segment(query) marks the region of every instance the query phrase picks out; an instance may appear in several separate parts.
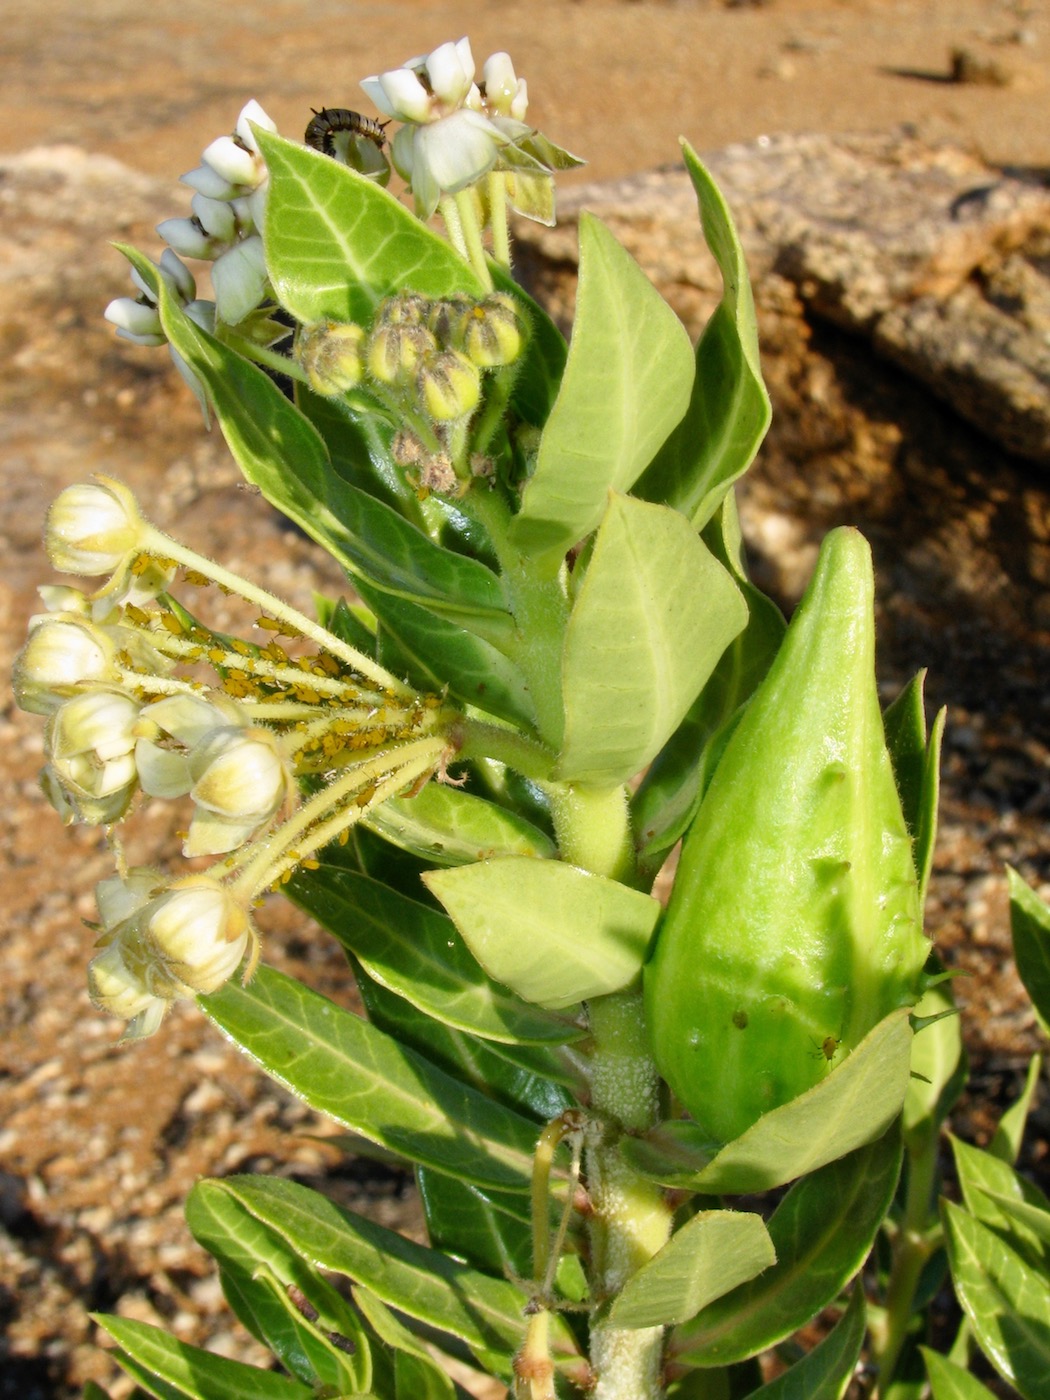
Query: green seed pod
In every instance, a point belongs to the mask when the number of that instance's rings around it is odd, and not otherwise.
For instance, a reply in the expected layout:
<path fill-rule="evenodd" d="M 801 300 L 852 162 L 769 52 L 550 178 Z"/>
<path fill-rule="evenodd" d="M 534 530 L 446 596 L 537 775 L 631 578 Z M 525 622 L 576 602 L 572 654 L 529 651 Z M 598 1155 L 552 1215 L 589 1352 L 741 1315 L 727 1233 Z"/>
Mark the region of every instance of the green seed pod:
<path fill-rule="evenodd" d="M 656 1062 L 671 1088 L 699 1125 L 722 1143 L 736 1138 L 765 1113 L 795 1098 L 826 1076 L 890 1011 L 917 1001 L 927 954 L 911 848 L 886 745 L 874 677 L 873 580 L 869 547 L 856 531 L 841 529 L 826 538 L 815 573 L 774 663 L 733 734 L 686 840 L 669 908 L 645 977 L 645 997 Z"/>

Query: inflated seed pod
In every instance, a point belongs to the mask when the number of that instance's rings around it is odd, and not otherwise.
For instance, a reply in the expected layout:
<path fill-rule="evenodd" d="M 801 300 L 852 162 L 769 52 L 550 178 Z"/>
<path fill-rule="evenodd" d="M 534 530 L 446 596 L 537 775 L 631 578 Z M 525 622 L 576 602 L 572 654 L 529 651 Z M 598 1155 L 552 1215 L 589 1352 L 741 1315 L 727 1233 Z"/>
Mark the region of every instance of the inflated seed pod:
<path fill-rule="evenodd" d="M 686 841 L 665 920 L 644 977 L 647 1014 L 658 1068 L 695 1121 L 720 1142 L 732 1141 L 767 1111 L 788 1102 L 833 1071 L 873 1026 L 895 1008 L 917 1001 L 927 953 L 909 838 L 887 750 L 874 677 L 873 583 L 870 550 L 859 533 L 841 528 L 827 536 L 811 583 L 769 673 L 748 706 L 726 749 Z"/>

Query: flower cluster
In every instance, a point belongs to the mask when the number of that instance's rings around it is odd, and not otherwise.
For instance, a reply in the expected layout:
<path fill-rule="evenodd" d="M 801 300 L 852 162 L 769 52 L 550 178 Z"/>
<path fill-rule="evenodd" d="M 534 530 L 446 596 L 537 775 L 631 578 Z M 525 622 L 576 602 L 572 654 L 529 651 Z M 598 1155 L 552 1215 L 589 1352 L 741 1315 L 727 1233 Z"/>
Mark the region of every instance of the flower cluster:
<path fill-rule="evenodd" d="M 446 195 L 453 195 L 474 185 L 489 172 L 520 172 L 526 177 L 540 177 L 550 188 L 552 171 L 581 163 L 576 158 L 552 144 L 524 122 L 528 101 L 526 81 L 518 78 L 507 53 L 492 54 L 484 65 L 481 83 L 475 81 L 476 69 L 468 38 L 443 44 L 428 55 L 410 59 L 402 67 L 363 79 L 361 86 L 380 111 L 404 124 L 394 137 L 392 148 L 394 165 L 412 189 L 419 217 L 428 218 Z M 532 211 L 540 202 L 531 197 L 522 212 L 537 217 Z"/>
<path fill-rule="evenodd" d="M 192 815 L 182 851 L 186 857 L 221 857 L 209 871 L 170 879 L 154 870 L 124 872 L 99 887 L 100 951 L 90 965 L 89 986 L 96 1005 L 129 1020 L 128 1035 L 150 1034 L 173 999 L 214 991 L 248 958 L 247 973 L 254 966 L 258 940 L 248 911 L 265 890 L 279 884 L 381 801 L 424 781 L 443 766 L 453 716 L 436 696 L 418 695 L 366 656 L 268 594 L 186 549 L 147 523 L 127 487 L 105 477 L 63 491 L 49 511 L 45 538 L 51 562 L 59 571 L 111 576 L 94 594 L 64 585 L 43 588 L 45 610 L 30 620 L 30 633 L 13 669 L 17 704 L 46 718 L 43 790 L 64 819 L 111 828 L 126 816 L 138 792 L 154 798 L 191 800 Z M 218 586 L 265 610 L 256 623 L 267 639 L 255 643 L 218 634 L 194 618 L 170 591 L 178 575 L 191 587 Z"/>

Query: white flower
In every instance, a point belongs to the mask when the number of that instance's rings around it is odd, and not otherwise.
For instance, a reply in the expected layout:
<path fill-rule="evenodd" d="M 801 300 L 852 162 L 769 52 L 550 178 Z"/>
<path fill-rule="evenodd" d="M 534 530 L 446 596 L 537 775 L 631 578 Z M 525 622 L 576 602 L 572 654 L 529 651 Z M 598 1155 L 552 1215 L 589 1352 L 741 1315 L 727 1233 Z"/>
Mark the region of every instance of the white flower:
<path fill-rule="evenodd" d="M 66 614 L 31 619 L 31 629 L 27 642 L 15 660 L 13 671 L 13 687 L 16 701 L 21 708 L 31 713 L 49 715 L 85 684 L 119 685 L 121 677 L 116 661 L 116 648 L 110 636 L 83 618 Z"/>
<path fill-rule="evenodd" d="M 134 756 L 135 738 L 134 727 L 139 715 L 139 703 L 121 691 L 101 688 L 78 694 L 64 703 L 51 716 L 45 734 L 45 747 L 49 760 L 42 782 L 50 800 L 61 794 L 61 801 L 55 804 L 61 815 L 95 825 L 110 824 L 122 818 L 138 786 Z"/>
<path fill-rule="evenodd" d="M 517 78 L 509 55 L 503 51 L 492 55 L 486 60 L 483 70 L 483 92 L 485 107 L 490 114 L 511 118 L 519 122 L 524 122 L 528 104 L 527 86 L 525 80 Z"/>
<path fill-rule="evenodd" d="M 268 280 L 263 240 L 257 233 L 237 242 L 217 258 L 211 270 L 217 316 L 228 325 L 238 325 L 267 298 Z"/>
<path fill-rule="evenodd" d="M 242 108 L 233 135 L 224 136 L 212 141 L 202 154 L 202 166 L 182 177 L 182 181 L 210 199 L 231 200 L 250 194 L 264 186 L 269 175 L 253 129 L 253 124 L 276 134 L 277 127 L 254 98 Z"/>
<path fill-rule="evenodd" d="M 228 889 L 207 875 L 196 875 L 177 881 L 163 894 L 149 904 L 139 917 L 143 947 L 163 972 L 185 988 L 187 994 L 203 994 L 215 991 L 233 975 L 256 939 L 255 931 L 246 909 Z"/>
<path fill-rule="evenodd" d="M 120 483 L 108 477 L 99 476 L 91 483 L 72 485 L 61 492 L 49 508 L 45 528 L 45 547 L 53 567 L 60 572 L 76 573 L 90 576 L 114 573 L 141 544 L 145 526 L 132 493 Z"/>
<path fill-rule="evenodd" d="M 210 698 L 184 693 L 153 702 L 142 710 L 137 730 L 136 760 L 143 789 L 148 795 L 170 800 L 188 794 L 195 781 L 189 759 L 193 748 L 217 730 L 247 728 L 249 721 L 234 701 L 221 696 Z"/>
<path fill-rule="evenodd" d="M 429 218 L 444 194 L 454 193 L 474 183 L 495 165 L 499 150 L 508 139 L 484 111 L 481 95 L 474 81 L 475 65 L 467 38 L 443 44 L 426 56 L 408 61 L 403 67 L 366 78 L 360 86 L 384 114 L 407 124 L 396 133 L 391 147 L 394 165 L 411 186 L 420 218 Z"/>
<path fill-rule="evenodd" d="M 90 961 L 87 972 L 88 990 L 93 1004 L 100 1010 L 129 1021 L 123 1039 L 143 1038 L 154 1033 L 159 1026 L 170 1004 L 170 998 L 151 992 L 140 970 L 125 959 L 125 946 L 119 941 L 110 944 Z"/>
<path fill-rule="evenodd" d="M 262 727 L 243 730 L 229 728 L 214 730 L 195 747 L 189 757 L 189 767 L 194 780 L 190 793 L 197 807 L 182 851 L 187 857 L 230 852 L 247 840 L 255 829 L 271 818 L 294 790 L 291 776 L 281 756 L 275 735 Z"/>

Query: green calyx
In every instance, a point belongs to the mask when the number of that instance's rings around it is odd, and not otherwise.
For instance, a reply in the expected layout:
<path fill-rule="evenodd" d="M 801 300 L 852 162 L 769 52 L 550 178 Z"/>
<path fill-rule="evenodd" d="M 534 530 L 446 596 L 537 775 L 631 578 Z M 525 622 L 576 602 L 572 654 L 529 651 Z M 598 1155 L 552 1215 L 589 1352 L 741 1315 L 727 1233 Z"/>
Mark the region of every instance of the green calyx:
<path fill-rule="evenodd" d="M 869 547 L 856 531 L 842 529 L 827 536 L 813 579 L 768 676 L 751 701 L 725 752 L 686 842 L 669 909 L 646 974 L 645 993 L 658 1067 L 696 1122 L 720 1141 L 732 1141 L 760 1117 L 822 1080 L 888 1012 L 917 1001 L 927 954 L 911 848 L 886 744 L 874 677 L 873 579 Z"/>

